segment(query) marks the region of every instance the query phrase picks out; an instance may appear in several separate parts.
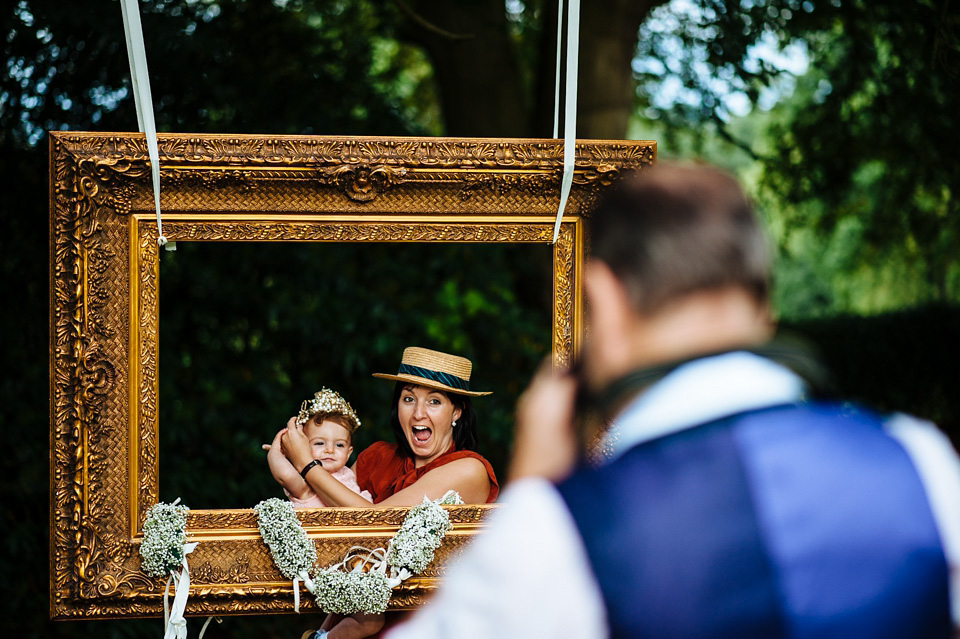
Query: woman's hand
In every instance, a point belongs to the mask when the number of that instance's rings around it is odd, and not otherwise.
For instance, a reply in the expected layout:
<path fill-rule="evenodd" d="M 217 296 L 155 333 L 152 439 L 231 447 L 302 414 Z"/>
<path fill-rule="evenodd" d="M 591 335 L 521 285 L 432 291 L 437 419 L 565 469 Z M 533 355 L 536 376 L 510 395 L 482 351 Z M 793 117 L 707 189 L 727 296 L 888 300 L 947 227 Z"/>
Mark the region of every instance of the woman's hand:
<path fill-rule="evenodd" d="M 573 426 L 576 380 L 566 372 L 554 373 L 548 360 L 542 366 L 518 402 L 516 419 L 515 448 L 511 463 L 509 476 L 511 480 L 532 476 L 542 477 L 554 481 L 562 479 L 572 471 L 577 457 L 577 440 Z"/>
<path fill-rule="evenodd" d="M 286 432 L 281 435 L 280 442 L 283 453 L 290 461 L 299 473 L 313 458 L 311 453 L 309 440 L 303 431 L 302 425 L 298 423 L 296 417 L 291 417 L 287 423 Z"/>

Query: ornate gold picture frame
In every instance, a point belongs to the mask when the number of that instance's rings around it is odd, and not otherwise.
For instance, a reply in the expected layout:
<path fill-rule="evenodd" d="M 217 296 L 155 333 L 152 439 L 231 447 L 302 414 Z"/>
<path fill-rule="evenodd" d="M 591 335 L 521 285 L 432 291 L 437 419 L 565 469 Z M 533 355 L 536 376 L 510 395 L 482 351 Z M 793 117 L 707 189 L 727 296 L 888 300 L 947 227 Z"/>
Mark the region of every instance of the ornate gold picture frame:
<path fill-rule="evenodd" d="M 55 619 L 162 615 L 162 583 L 140 571 L 139 547 L 146 510 L 158 500 L 158 236 L 146 143 L 143 134 L 51 133 L 50 159 L 51 341 L 50 612 Z M 518 140 L 241 136 L 167 134 L 159 137 L 164 235 L 171 241 L 239 241 L 551 243 L 562 173 L 562 143 L 554 140 Z M 280 575 L 260 538 L 253 510 L 190 510 L 187 538 L 200 543 L 190 557 L 191 583 L 187 614 L 218 615 L 294 611 L 291 584 Z M 581 276 L 584 249 L 583 210 L 626 169 L 639 169 L 656 161 L 655 142 L 578 142 L 573 188 L 553 252 L 553 352 L 560 363 L 569 362 L 583 338 Z M 397 531 L 406 509 L 331 509 L 300 511 L 301 521 L 317 545 L 322 566 L 335 562 L 352 546 L 380 547 Z M 444 559 L 459 550 L 479 528 L 488 506 L 451 507 L 453 526 L 430 569 L 395 589 L 391 609 L 414 608 L 439 581 Z"/>

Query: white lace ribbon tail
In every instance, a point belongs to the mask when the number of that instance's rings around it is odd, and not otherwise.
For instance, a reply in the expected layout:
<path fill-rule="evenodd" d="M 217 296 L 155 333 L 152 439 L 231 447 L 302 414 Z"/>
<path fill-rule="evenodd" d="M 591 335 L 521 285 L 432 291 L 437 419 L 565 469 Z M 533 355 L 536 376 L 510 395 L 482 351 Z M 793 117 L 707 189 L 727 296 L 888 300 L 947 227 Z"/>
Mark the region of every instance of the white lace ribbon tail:
<path fill-rule="evenodd" d="M 292 581 L 293 592 L 294 598 L 295 612 L 299 615 L 299 610 L 300 600 L 299 591 L 300 581 L 299 577 L 294 577 Z"/>
<path fill-rule="evenodd" d="M 211 621 L 216 620 L 218 624 L 222 623 L 222 618 L 210 616 L 205 621 L 198 636 L 198 639 L 203 639 L 205 633 Z"/>
<path fill-rule="evenodd" d="M 560 198 L 554 229 L 552 242 L 556 243 L 559 234 L 562 218 L 572 185 L 575 163 L 578 69 L 580 6 L 580 0 L 570 0 L 568 8 L 567 25 L 567 58 L 564 115 L 564 148 L 563 171 Z"/>
<path fill-rule="evenodd" d="M 183 617 L 189 593 L 190 580 L 187 555 L 195 549 L 197 542 L 183 545 L 184 556 L 180 578 L 173 577 L 176 584 L 174 602 L 170 613 L 170 617 L 165 632 L 164 639 L 185 639 L 187 635 L 186 621 Z"/>
<path fill-rule="evenodd" d="M 164 627 L 165 631 L 169 624 L 170 613 L 169 604 L 169 588 L 174 576 L 175 575 L 171 572 L 168 577 L 164 589 L 163 601 L 164 611 Z"/>

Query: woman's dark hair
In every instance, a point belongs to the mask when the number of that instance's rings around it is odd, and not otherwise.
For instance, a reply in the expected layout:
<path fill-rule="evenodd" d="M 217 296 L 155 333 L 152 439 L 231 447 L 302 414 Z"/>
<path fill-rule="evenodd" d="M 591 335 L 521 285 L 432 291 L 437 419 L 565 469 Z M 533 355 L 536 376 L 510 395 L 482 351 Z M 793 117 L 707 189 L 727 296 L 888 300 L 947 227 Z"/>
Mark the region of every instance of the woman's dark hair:
<path fill-rule="evenodd" d="M 454 442 L 457 450 L 464 450 L 477 451 L 478 443 L 476 414 L 469 396 L 432 389 L 444 394 L 453 404 L 455 408 L 460 408 L 461 414 L 453 430 Z M 398 405 L 403 389 L 417 384 L 402 381 L 395 384 L 392 400 L 390 415 L 390 425 L 395 437 L 399 453 L 408 458 L 413 458 L 414 456 L 399 421 L 398 412 Z"/>

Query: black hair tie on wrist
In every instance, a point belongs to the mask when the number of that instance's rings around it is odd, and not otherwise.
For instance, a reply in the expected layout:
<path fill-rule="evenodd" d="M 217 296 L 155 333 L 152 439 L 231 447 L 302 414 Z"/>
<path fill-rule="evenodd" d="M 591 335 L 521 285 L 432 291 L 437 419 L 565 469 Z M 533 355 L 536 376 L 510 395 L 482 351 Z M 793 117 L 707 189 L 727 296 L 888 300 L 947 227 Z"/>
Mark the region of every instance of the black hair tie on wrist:
<path fill-rule="evenodd" d="M 314 467 L 322 463 L 318 460 L 315 459 L 310 462 L 300 471 L 300 475 L 306 480 L 306 476 L 309 471 Z"/>

